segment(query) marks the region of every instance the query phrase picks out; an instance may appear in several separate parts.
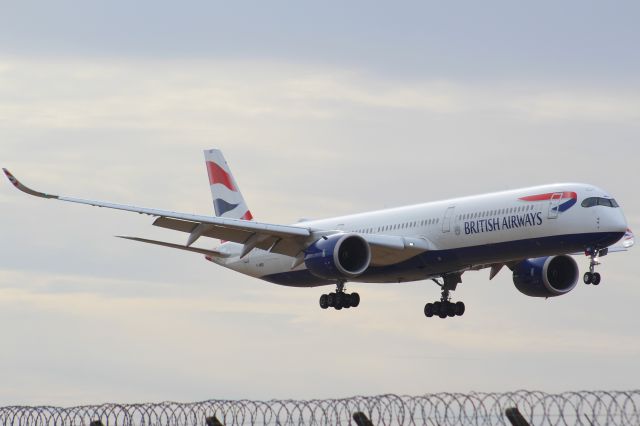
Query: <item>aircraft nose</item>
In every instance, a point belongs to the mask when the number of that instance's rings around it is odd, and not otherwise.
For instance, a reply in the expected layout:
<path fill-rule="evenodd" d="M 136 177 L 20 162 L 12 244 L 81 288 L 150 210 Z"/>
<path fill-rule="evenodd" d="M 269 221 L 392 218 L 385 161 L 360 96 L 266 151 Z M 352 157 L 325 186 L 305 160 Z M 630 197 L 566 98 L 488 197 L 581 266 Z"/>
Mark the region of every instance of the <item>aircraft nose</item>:
<path fill-rule="evenodd" d="M 622 209 L 617 209 L 611 211 L 607 218 L 608 224 L 612 231 L 624 233 L 628 231 L 628 225 L 625 217 L 621 210 Z"/>

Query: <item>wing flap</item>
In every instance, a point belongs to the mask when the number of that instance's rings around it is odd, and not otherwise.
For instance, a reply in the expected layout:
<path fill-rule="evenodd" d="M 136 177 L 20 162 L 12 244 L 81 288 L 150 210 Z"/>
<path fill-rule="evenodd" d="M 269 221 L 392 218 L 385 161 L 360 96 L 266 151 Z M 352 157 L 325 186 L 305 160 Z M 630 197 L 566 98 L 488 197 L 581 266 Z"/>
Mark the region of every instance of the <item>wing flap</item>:
<path fill-rule="evenodd" d="M 283 233 L 276 233 L 264 230 L 250 230 L 234 228 L 222 226 L 211 225 L 202 231 L 201 235 L 213 238 L 244 244 L 254 235 L 262 235 L 261 241 L 254 247 L 265 250 L 268 250 L 274 253 L 295 257 L 299 252 L 305 248 L 308 237 L 287 235 Z M 153 225 L 169 229 L 188 233 L 192 233 L 202 222 L 189 221 L 164 217 L 160 217 L 153 222 Z"/>

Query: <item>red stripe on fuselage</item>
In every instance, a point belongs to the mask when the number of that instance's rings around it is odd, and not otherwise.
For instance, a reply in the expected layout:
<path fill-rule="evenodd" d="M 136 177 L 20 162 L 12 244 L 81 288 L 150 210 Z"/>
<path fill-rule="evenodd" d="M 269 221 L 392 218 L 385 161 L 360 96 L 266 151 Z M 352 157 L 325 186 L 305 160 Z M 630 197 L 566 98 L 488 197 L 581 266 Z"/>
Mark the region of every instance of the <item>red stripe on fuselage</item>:
<path fill-rule="evenodd" d="M 532 196 L 523 197 L 519 198 L 519 200 L 524 201 L 539 201 L 550 200 L 554 194 L 558 194 L 556 193 L 549 193 L 545 194 L 541 194 Z M 574 192 L 563 192 L 562 195 L 561 199 L 569 198 L 573 199 L 577 199 L 577 194 Z"/>
<path fill-rule="evenodd" d="M 220 166 L 213 162 L 207 160 L 207 168 L 209 179 L 211 185 L 216 184 L 221 184 L 225 186 L 232 191 L 238 191 L 233 184 L 231 176 L 224 170 Z"/>

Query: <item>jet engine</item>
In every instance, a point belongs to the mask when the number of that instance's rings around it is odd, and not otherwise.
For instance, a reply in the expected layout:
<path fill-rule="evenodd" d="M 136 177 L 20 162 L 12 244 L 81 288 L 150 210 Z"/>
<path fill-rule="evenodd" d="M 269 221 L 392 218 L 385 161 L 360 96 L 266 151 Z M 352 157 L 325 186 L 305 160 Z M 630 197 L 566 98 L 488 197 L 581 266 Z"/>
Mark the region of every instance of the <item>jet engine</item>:
<path fill-rule="evenodd" d="M 577 284 L 579 277 L 579 270 L 576 262 L 571 256 L 565 255 L 559 255 L 525 260 L 516 265 L 513 271 L 513 281 L 517 289 L 522 293 L 528 296 L 535 297 L 553 297 L 563 295 L 574 289 Z"/>
<path fill-rule="evenodd" d="M 369 267 L 371 259 L 371 251 L 368 243 L 362 236 L 355 234 L 337 234 L 321 238 L 305 250 L 305 254 L 304 261 L 307 268 L 313 275 L 325 279 L 335 280 L 355 278 L 363 273 Z"/>

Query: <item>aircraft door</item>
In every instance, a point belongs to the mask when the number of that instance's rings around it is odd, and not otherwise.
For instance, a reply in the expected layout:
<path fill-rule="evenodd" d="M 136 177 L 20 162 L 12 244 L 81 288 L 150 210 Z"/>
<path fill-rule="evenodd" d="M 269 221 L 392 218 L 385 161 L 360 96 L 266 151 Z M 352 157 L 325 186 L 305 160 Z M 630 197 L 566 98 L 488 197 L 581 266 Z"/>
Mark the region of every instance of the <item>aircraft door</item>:
<path fill-rule="evenodd" d="M 551 219 L 556 219 L 558 216 L 559 211 L 559 207 L 563 194 L 562 192 L 558 192 L 560 193 L 555 193 L 551 196 L 549 204 L 548 218 Z"/>
<path fill-rule="evenodd" d="M 442 232 L 446 233 L 450 232 L 451 228 L 451 220 L 454 214 L 455 206 L 449 206 L 445 212 L 443 219 Z"/>

